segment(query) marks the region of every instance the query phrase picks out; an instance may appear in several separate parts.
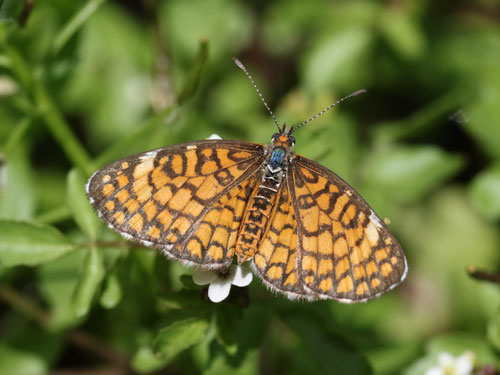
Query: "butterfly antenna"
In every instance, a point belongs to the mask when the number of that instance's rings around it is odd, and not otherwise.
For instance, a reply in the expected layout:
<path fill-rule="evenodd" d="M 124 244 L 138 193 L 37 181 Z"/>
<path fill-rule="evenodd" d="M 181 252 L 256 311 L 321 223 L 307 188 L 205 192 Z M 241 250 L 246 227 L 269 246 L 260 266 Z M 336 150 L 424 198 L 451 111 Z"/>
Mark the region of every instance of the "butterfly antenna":
<path fill-rule="evenodd" d="M 280 132 L 282 131 L 280 127 L 276 117 L 269 107 L 262 94 L 252 77 L 245 67 L 237 58 L 233 58 L 233 60 L 238 67 L 245 73 L 250 80 L 258 94 L 261 100 L 264 104 L 268 111 L 272 117 L 277 127 Z"/>
<path fill-rule="evenodd" d="M 313 116 L 307 120 L 297 125 L 292 127 L 293 131 L 295 131 L 304 125 L 310 122 L 323 114 L 332 108 L 339 104 L 345 100 L 358 95 L 363 94 L 367 92 L 365 89 L 362 89 L 352 93 L 342 98 L 330 105 L 326 108 L 320 112 Z"/>

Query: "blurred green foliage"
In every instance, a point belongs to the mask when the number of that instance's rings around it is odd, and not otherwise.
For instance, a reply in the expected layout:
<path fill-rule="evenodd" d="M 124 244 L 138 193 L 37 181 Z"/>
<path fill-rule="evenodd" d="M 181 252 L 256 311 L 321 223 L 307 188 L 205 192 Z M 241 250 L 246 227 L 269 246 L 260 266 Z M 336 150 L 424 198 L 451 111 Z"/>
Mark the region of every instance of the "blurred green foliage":
<path fill-rule="evenodd" d="M 498 284 L 472 279 L 465 270 L 469 265 L 493 272 L 499 271 L 500 169 L 500 6 L 495 0 L 430 2 L 413 0 L 395 2 L 300 0 L 257 2 L 223 0 L 117 1 L 92 0 L 2 0 L 0 10 L 0 374 L 29 375 L 83 371 L 88 374 L 111 373 L 202 374 L 423 374 L 443 351 L 457 356 L 465 351 L 475 352 L 477 374 L 486 364 L 498 368 L 500 344 L 500 292 Z M 84 185 L 89 175 L 107 162 L 141 151 L 218 134 L 225 138 L 267 143 L 276 129 L 247 78 L 230 60 L 237 55 L 251 71 L 278 118 L 290 124 L 301 122 L 342 96 L 364 87 L 369 93 L 349 100 L 298 131 L 296 151 L 334 170 L 359 190 L 383 218 L 387 216 L 409 259 L 409 277 L 400 288 L 364 305 L 342 305 L 335 302 L 295 303 L 269 292 L 256 280 L 247 291 L 234 288 L 229 299 L 217 305 L 207 301 L 189 276 L 193 271 L 125 241 L 101 225 L 86 199 Z"/>

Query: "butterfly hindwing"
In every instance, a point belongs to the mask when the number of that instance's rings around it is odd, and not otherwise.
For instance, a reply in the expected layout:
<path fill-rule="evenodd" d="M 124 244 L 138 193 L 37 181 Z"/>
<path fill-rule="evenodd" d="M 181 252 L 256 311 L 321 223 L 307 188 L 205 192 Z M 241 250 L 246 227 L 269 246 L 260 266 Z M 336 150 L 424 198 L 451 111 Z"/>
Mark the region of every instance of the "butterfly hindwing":
<path fill-rule="evenodd" d="M 309 294 L 318 298 L 332 298 L 347 303 L 363 301 L 373 298 L 392 288 L 404 279 L 406 272 L 406 260 L 398 242 L 385 225 L 358 193 L 338 176 L 324 167 L 304 157 L 296 156 L 292 162 L 288 177 L 292 198 L 297 212 L 299 257 L 297 267 L 300 278 Z"/>
<path fill-rule="evenodd" d="M 205 265 L 205 253 L 199 254 L 195 251 L 191 252 L 195 245 L 186 241 L 201 224 L 204 217 L 219 204 L 222 210 L 226 199 L 245 194 L 247 187 L 239 187 L 256 173 L 263 162 L 263 145 L 236 141 L 208 140 L 171 146 L 135 155 L 110 164 L 96 172 L 89 181 L 87 189 L 92 202 L 101 217 L 110 227 L 126 237 L 146 245 L 160 249 L 169 255 L 189 263 Z M 217 256 L 216 264 L 226 259 Z"/>
<path fill-rule="evenodd" d="M 297 233 L 297 225 L 295 209 L 292 203 L 287 181 L 283 180 L 282 184 L 279 191 L 279 200 L 270 219 L 267 230 L 259 246 L 252 263 L 254 270 L 267 286 L 273 290 L 283 293 L 292 299 L 303 298 L 307 296 L 307 292 L 304 288 L 297 271 L 298 254 L 297 249 L 298 242 Z"/>
<path fill-rule="evenodd" d="M 226 267 L 230 265 L 234 256 L 236 240 L 245 209 L 248 203 L 250 194 L 255 187 L 257 180 L 254 176 L 246 179 L 219 198 L 217 202 L 211 206 L 203 216 L 193 226 L 182 245 L 174 247 L 171 252 L 177 259 L 189 259 L 200 265 L 210 268 Z"/>

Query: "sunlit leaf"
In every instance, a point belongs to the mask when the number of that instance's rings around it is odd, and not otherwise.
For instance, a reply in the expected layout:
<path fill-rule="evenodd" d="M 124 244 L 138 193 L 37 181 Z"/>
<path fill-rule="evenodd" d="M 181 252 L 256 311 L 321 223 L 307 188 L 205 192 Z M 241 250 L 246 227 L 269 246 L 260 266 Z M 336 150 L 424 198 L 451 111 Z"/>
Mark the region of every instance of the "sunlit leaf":
<path fill-rule="evenodd" d="M 147 373 L 159 370 L 167 364 L 168 360 L 164 358 L 157 356 L 150 347 L 142 347 L 133 355 L 131 362 L 132 367 L 137 371 L 141 373 Z"/>
<path fill-rule="evenodd" d="M 362 61 L 368 57 L 368 53 L 372 36 L 368 30 L 358 27 L 354 27 L 338 33 L 332 34 L 317 44 L 310 54 L 304 65 L 304 84 L 312 91 L 320 91 L 332 87 L 338 90 L 352 90 L 354 84 L 359 84 L 360 80 L 364 73 L 362 70 L 355 67 L 361 67 Z"/>
<path fill-rule="evenodd" d="M 89 251 L 82 272 L 81 278 L 78 287 L 77 287 L 73 301 L 73 307 L 76 317 L 82 317 L 87 314 L 91 306 L 93 299 L 104 276 L 104 267 L 101 253 L 98 248 L 92 247 Z"/>
<path fill-rule="evenodd" d="M 52 261 L 74 249 L 73 245 L 67 241 L 65 237 L 57 230 L 51 226 L 22 222 L 4 220 L 0 220 L 0 265 L 7 267 L 22 265 L 32 266 Z"/>
<path fill-rule="evenodd" d="M 155 339 L 154 346 L 155 352 L 161 355 L 161 357 L 167 360 L 171 360 L 182 351 L 200 342 L 204 337 L 208 327 L 208 322 L 206 319 L 199 317 L 191 317 L 186 319 L 176 321 L 161 330 L 160 331 Z"/>
<path fill-rule="evenodd" d="M 97 215 L 92 208 L 87 197 L 85 190 L 86 179 L 78 169 L 73 169 L 68 173 L 67 182 L 67 203 L 75 220 L 82 230 L 92 239 L 97 239 L 101 228 L 101 225 Z"/>
<path fill-rule="evenodd" d="M 387 195 L 404 202 L 412 202 L 422 198 L 459 171 L 464 164 L 463 158 L 459 155 L 447 153 L 434 146 L 400 146 L 378 151 L 367 160 L 364 167 L 366 183 L 378 189 L 382 189 Z"/>
<path fill-rule="evenodd" d="M 474 204 L 480 212 L 488 218 L 494 220 L 500 218 L 500 164 L 496 164 L 484 170 L 472 180 L 469 191 Z"/>
<path fill-rule="evenodd" d="M 20 220 L 24 220 L 33 218 L 35 207 L 36 198 L 35 191 L 35 186 L 32 168 L 29 164 L 29 160 L 24 146 L 18 144 L 16 149 L 9 155 L 4 155 L 0 154 L 0 218 Z"/>
<path fill-rule="evenodd" d="M 120 301 L 122 297 L 122 292 L 120 283 L 118 278 L 115 273 L 110 273 L 106 279 L 105 287 L 101 295 L 100 302 L 101 306 L 106 307 L 104 308 L 110 309 L 116 306 Z"/>

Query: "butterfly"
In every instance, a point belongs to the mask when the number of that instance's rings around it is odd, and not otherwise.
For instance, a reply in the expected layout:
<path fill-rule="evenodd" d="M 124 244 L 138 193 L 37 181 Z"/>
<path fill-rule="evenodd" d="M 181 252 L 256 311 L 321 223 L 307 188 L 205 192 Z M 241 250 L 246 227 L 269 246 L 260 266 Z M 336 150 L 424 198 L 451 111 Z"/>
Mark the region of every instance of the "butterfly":
<path fill-rule="evenodd" d="M 326 167 L 293 152 L 295 141 L 293 132 L 345 99 L 363 92 L 359 91 L 343 98 L 311 118 L 296 126 L 279 125 L 252 78 L 238 59 L 233 60 L 246 73 L 279 128 L 268 145 L 232 140 L 203 140 L 165 147 L 127 157 L 112 163 L 95 172 L 87 184 L 88 197 L 103 221 L 112 229 L 128 239 L 159 250 L 168 257 L 179 261 L 186 265 L 222 271 L 228 268 L 235 256 L 239 264 L 249 261 L 254 272 L 269 289 L 283 294 L 290 299 L 332 299 L 345 303 L 361 302 L 377 297 L 399 284 L 407 274 L 407 263 L 400 244 L 384 223 L 354 188 Z"/>

